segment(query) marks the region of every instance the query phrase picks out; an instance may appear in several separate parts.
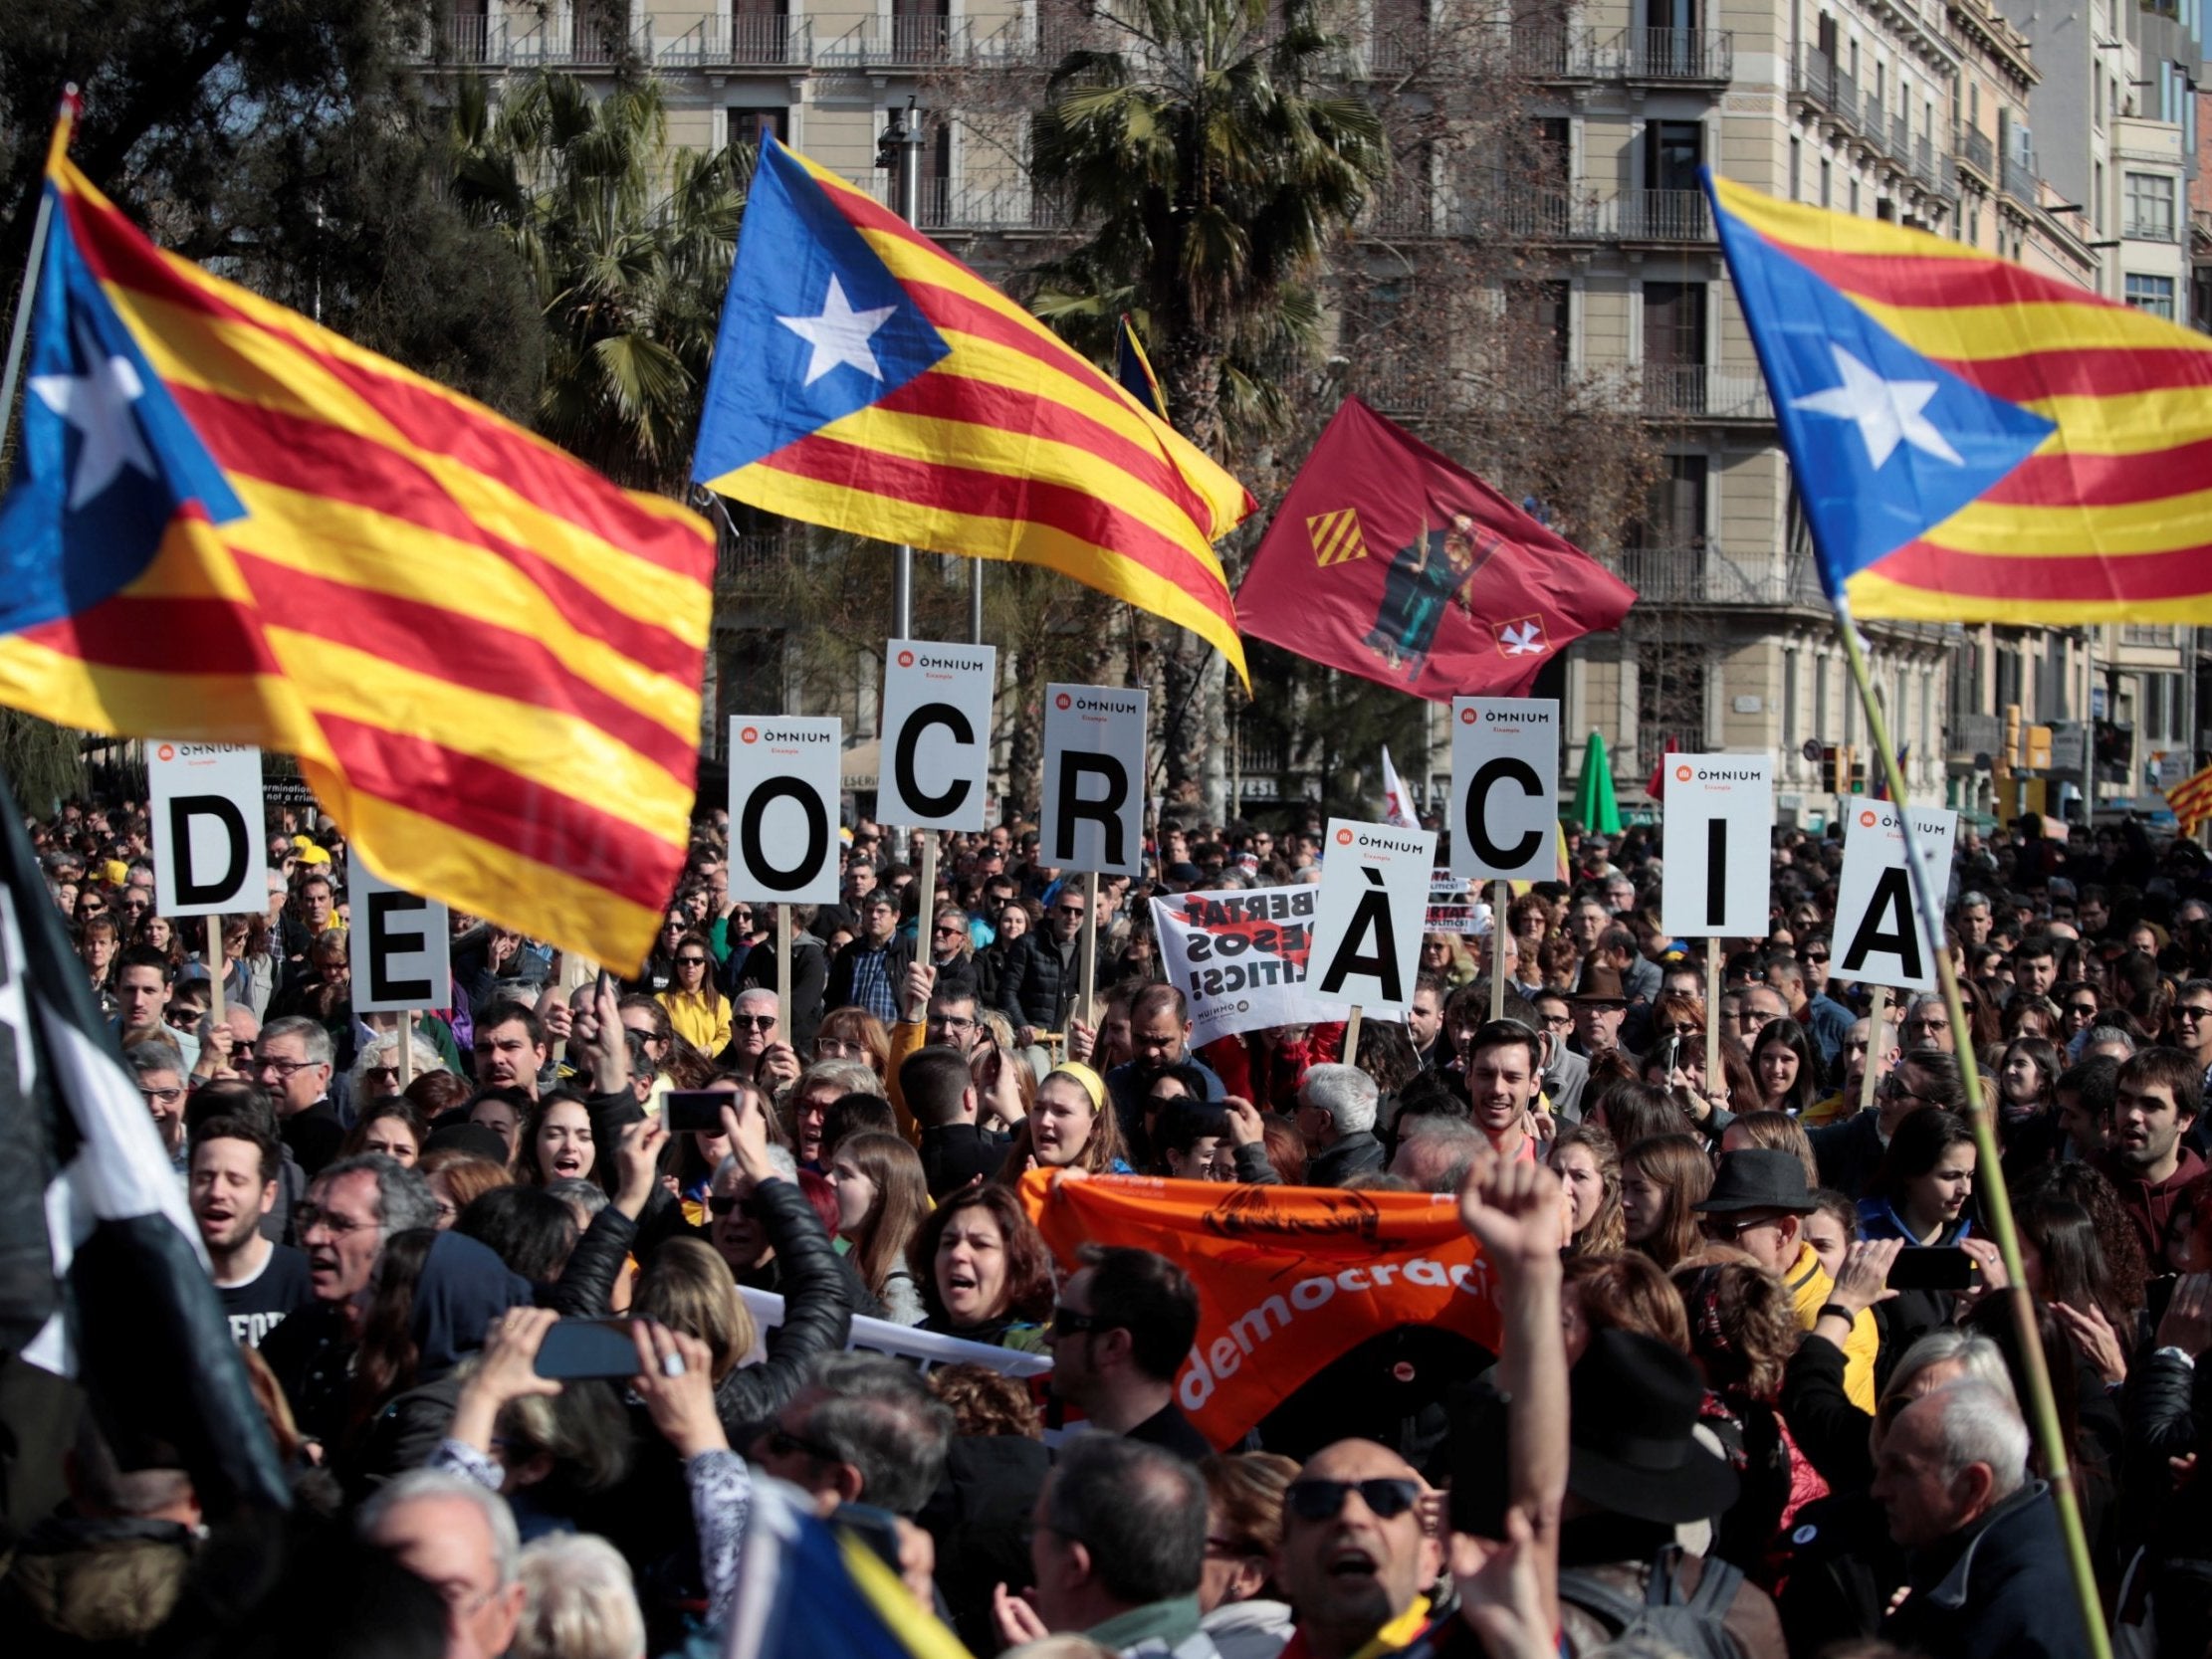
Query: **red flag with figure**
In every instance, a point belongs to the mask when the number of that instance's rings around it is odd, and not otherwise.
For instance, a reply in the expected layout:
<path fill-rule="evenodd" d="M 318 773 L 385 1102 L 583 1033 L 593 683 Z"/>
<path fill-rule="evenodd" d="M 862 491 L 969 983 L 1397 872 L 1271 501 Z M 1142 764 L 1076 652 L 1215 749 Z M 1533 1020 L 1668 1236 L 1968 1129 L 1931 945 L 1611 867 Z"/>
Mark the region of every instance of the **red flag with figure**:
<path fill-rule="evenodd" d="M 1574 638 L 1618 627 L 1637 595 L 1613 573 L 1436 450 L 1351 397 L 1332 418 L 1275 516 L 1235 599 L 1240 630 L 1314 660 L 1440 703 L 1456 695 L 1514 695 L 1525 691 L 1543 665 Z"/>

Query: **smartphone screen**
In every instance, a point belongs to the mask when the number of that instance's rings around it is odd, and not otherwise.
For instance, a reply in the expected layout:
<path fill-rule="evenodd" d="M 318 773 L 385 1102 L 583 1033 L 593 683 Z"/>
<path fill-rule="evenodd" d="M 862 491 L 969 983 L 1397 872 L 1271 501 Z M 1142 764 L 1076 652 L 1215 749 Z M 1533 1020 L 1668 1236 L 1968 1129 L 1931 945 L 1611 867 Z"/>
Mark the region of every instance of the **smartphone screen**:
<path fill-rule="evenodd" d="M 548 1331 L 533 1367 L 538 1375 L 553 1379 L 573 1379 L 635 1376 L 639 1370 L 638 1359 L 629 1318 L 583 1319 L 562 1318 Z"/>
<path fill-rule="evenodd" d="M 1975 1273 L 1973 1258 L 1957 1247 L 1911 1247 L 1900 1252 L 1886 1277 L 1886 1287 L 1897 1290 L 1962 1291 L 1973 1288 Z"/>
<path fill-rule="evenodd" d="M 717 1136 L 723 1133 L 721 1114 L 724 1108 L 736 1106 L 740 1097 L 726 1090 L 670 1090 L 663 1096 L 661 1122 L 670 1135 L 691 1133 Z"/>

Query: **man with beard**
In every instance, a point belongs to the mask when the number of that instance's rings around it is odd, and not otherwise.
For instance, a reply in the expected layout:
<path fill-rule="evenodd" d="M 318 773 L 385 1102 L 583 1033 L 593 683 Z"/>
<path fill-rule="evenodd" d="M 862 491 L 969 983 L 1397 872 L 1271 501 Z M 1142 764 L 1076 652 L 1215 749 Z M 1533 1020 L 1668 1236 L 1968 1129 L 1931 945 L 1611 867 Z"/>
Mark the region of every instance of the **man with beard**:
<path fill-rule="evenodd" d="M 1172 1067 L 1188 1066 L 1205 1081 L 1207 1102 L 1218 1106 L 1226 1093 L 1220 1079 L 1188 1045 L 1192 1026 L 1184 993 L 1172 984 L 1148 984 L 1131 999 L 1129 1018 L 1131 1059 L 1104 1074 L 1126 1144 L 1142 1145 L 1141 1129 L 1146 1099 L 1154 1082 Z"/>
<path fill-rule="evenodd" d="M 256 1349 L 284 1319 L 313 1300 L 306 1254 L 263 1236 L 262 1223 L 277 1205 L 281 1153 L 274 1136 L 242 1117 L 216 1117 L 204 1121 L 191 1139 L 188 1200 L 211 1264 L 213 1282 L 222 1301 L 234 1340 Z"/>
<path fill-rule="evenodd" d="M 551 1052 L 545 1029 L 535 1012 L 520 1002 L 502 999 L 491 1004 L 477 1017 L 472 1044 L 478 1088 L 507 1087 L 521 1090 L 535 1101 L 539 1096 L 541 1076 L 549 1064 Z M 264 1032 L 263 1043 L 265 1049 L 270 1033 Z"/>
<path fill-rule="evenodd" d="M 286 1393 L 303 1434 L 330 1444 L 344 1428 L 349 1400 L 351 1363 L 382 1249 L 396 1232 L 436 1226 L 437 1201 L 425 1179 L 385 1154 L 373 1153 L 338 1159 L 317 1174 L 295 1216 L 295 1236 L 306 1255 L 312 1304 L 288 1317 L 264 1343 L 262 1352 Z"/>
<path fill-rule="evenodd" d="M 1511 1019 L 1486 1022 L 1468 1041 L 1465 1086 L 1475 1126 L 1483 1133 L 1501 1162 L 1535 1161 L 1539 1155 L 1529 1125 L 1542 1075 L 1543 1041 L 1531 1027 Z"/>

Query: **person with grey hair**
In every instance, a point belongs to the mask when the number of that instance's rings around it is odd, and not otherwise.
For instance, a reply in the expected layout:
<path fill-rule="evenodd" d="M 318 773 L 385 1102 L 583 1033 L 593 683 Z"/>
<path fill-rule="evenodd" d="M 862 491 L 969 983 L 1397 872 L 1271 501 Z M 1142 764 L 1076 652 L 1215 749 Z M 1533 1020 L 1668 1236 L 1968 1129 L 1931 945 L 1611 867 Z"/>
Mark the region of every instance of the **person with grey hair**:
<path fill-rule="evenodd" d="M 521 1547 L 516 1524 L 504 1498 L 474 1481 L 443 1471 L 415 1470 L 396 1477 L 364 1503 L 355 1518 L 358 1537 L 437 1589 L 448 1605 L 447 1659 L 497 1659 L 510 1650 L 525 1609 L 527 1592 L 521 1574 Z"/>
<path fill-rule="evenodd" d="M 911 1519 L 934 1494 L 945 1469 L 956 1424 L 951 1409 L 935 1397 L 911 1363 L 885 1355 L 855 1351 L 819 1354 L 807 1382 L 776 1413 L 752 1446 L 752 1460 L 763 1472 L 802 1488 L 827 1505 L 862 1503 Z"/>
<path fill-rule="evenodd" d="M 1340 1187 L 1354 1175 L 1383 1169 L 1386 1149 L 1373 1132 L 1379 1109 L 1379 1086 L 1355 1065 L 1321 1064 L 1310 1067 L 1298 1084 L 1296 1124 L 1310 1153 L 1306 1183 L 1316 1187 Z"/>
<path fill-rule="evenodd" d="M 401 1092 L 397 1061 L 401 1036 L 396 1030 L 370 1034 L 360 1041 L 354 1063 L 345 1078 L 345 1098 L 354 1113 L 377 1099 Z M 417 1033 L 410 1043 L 412 1076 L 419 1077 L 450 1069 L 434 1045 Z"/>
<path fill-rule="evenodd" d="M 184 1111 L 188 1090 L 179 1052 L 165 1043 L 147 1042 L 130 1045 L 121 1056 L 148 1111 L 173 1167 L 181 1174 L 187 1171 L 189 1158 L 184 1122 Z"/>
<path fill-rule="evenodd" d="M 1030 1550 L 1033 1586 L 1025 1600 L 998 1589 L 993 1607 L 999 1634 L 1008 1645 L 1077 1632 L 1126 1658 L 1219 1659 L 1214 1640 L 1201 1629 L 1198 1593 L 1208 1549 L 1208 1489 L 1197 1465 L 1162 1448 L 1120 1436 L 1088 1435 L 1063 1445 L 1057 1464 L 1038 1497 Z"/>
<path fill-rule="evenodd" d="M 1389 1170 L 1413 1182 L 1420 1190 L 1436 1193 L 1456 1193 L 1487 1143 L 1487 1138 L 1468 1121 L 1441 1113 L 1402 1117 L 1398 1125 L 1398 1145 Z"/>
<path fill-rule="evenodd" d="M 1882 1623 L 1881 1637 L 1910 1650 L 1978 1659 L 2033 1655 L 2072 1659 L 2089 1651 L 2080 1608 L 2075 1601 L 2063 1537 L 2048 1488 L 2028 1475 L 2029 1433 L 2010 1391 L 1969 1375 L 1946 1383 L 1903 1408 L 1882 1437 L 1871 1493 L 1885 1513 L 1891 1538 L 1906 1550 L 1909 1592 Z"/>
<path fill-rule="evenodd" d="M 2132 1058 L 2137 1051 L 2137 1044 L 2127 1032 L 2115 1026 L 2101 1025 L 2088 1028 L 2082 1035 L 2077 1061 L 2087 1061 L 2103 1055 L 2121 1063 Z"/>
<path fill-rule="evenodd" d="M 312 1305 L 289 1316 L 263 1343 L 260 1351 L 284 1388 L 302 1432 L 311 1438 L 332 1441 L 347 1423 L 351 1364 L 377 1268 L 388 1240 L 399 1232 L 436 1227 L 437 1199 L 423 1176 L 383 1153 L 368 1153 L 332 1162 L 313 1179 L 293 1218 L 298 1247 L 306 1253 Z"/>
<path fill-rule="evenodd" d="M 508 1652 L 511 1659 L 644 1659 L 647 1651 L 645 1627 L 628 1563 L 608 1541 L 591 1535 L 554 1534 L 537 1539 L 521 1552 L 521 1577 L 525 1592 L 525 1611 Z"/>
<path fill-rule="evenodd" d="M 328 1091 L 332 1077 L 333 1047 L 330 1033 L 321 1022 L 297 1016 L 272 1020 L 262 1028 L 246 1074 L 269 1093 L 280 1122 L 282 1140 L 311 1178 L 339 1155 L 344 1138 L 344 1125 Z"/>

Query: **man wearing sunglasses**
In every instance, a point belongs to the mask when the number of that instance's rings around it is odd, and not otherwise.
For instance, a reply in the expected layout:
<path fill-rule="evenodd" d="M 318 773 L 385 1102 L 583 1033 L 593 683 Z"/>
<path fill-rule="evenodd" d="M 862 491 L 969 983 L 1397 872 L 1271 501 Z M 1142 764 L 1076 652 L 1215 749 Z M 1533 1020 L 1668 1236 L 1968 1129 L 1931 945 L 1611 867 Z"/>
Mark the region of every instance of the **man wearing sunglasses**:
<path fill-rule="evenodd" d="M 1083 1254 L 1084 1265 L 1061 1288 L 1047 1339 L 1054 1360 L 1052 1393 L 1080 1409 L 1092 1429 L 1150 1443 L 1197 1462 L 1213 1454 L 1213 1447 L 1180 1410 L 1173 1395 L 1176 1373 L 1196 1339 L 1200 1320 L 1199 1297 L 1188 1276 L 1166 1258 L 1142 1249 L 1089 1247 Z"/>
<path fill-rule="evenodd" d="M 1282 1543 L 1276 1560 L 1276 1581 L 1296 1612 L 1297 1628 L 1289 1650 L 1298 1659 L 1350 1659 L 1356 1654 L 1410 1646 L 1429 1614 L 1427 1592 L 1440 1569 L 1440 1547 L 1424 1522 L 1423 1504 L 1430 1488 L 1400 1455 L 1373 1441 L 1347 1439 L 1317 1452 L 1285 1490 Z"/>

